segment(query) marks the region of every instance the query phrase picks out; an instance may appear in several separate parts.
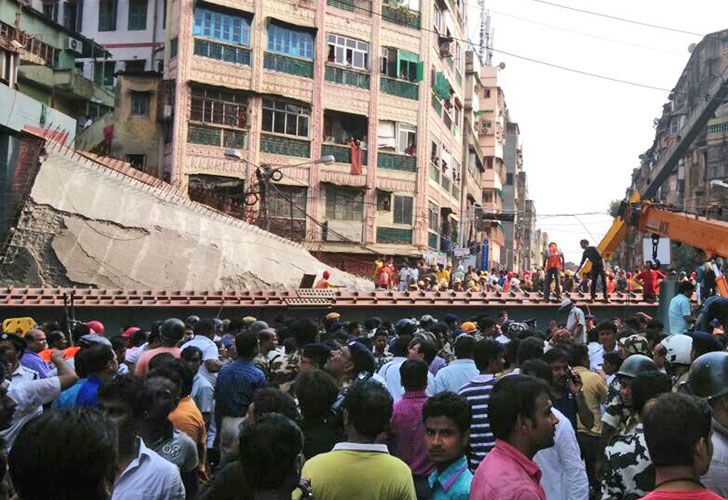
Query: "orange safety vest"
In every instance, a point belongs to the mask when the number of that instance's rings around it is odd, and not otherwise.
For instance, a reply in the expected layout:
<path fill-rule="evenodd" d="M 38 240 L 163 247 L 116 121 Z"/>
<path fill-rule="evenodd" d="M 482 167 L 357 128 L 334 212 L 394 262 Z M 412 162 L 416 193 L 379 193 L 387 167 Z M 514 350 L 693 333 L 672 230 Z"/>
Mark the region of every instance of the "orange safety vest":
<path fill-rule="evenodd" d="M 558 269 L 562 269 L 562 254 L 559 250 L 557 246 L 549 246 L 546 256 L 547 256 L 547 269 L 557 268 Z"/>

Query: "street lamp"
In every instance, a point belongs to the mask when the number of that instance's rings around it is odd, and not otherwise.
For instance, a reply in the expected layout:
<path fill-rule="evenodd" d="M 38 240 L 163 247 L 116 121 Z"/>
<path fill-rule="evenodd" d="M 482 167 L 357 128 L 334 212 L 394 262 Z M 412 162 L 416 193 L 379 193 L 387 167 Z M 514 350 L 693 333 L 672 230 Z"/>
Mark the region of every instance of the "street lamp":
<path fill-rule="evenodd" d="M 271 180 L 276 182 L 281 180 L 283 176 L 282 169 L 286 168 L 303 166 L 311 164 L 332 164 L 335 160 L 334 155 L 327 155 L 315 160 L 309 160 L 301 163 L 289 165 L 279 165 L 265 164 L 257 165 L 245 159 L 235 149 L 229 148 L 224 151 L 224 157 L 250 164 L 256 167 L 255 173 L 258 180 L 258 191 L 251 191 L 246 194 L 245 203 L 250 206 L 260 201 L 260 214 L 264 222 L 264 229 L 269 231 L 270 223 L 267 213 L 267 193 L 269 189 Z"/>

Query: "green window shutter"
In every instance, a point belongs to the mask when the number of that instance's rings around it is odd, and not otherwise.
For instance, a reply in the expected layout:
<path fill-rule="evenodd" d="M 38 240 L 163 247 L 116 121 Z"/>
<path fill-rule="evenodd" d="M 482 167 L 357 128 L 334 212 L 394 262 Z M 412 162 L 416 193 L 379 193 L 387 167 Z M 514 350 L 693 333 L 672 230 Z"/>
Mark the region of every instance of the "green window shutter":
<path fill-rule="evenodd" d="M 417 64 L 416 74 L 417 80 L 418 81 L 422 81 L 424 78 L 424 62 L 420 61 Z"/>
<path fill-rule="evenodd" d="M 435 89 L 435 92 L 438 98 L 442 100 L 450 97 L 449 84 L 444 74 L 445 73 L 438 72 L 436 76 L 437 82 Z"/>
<path fill-rule="evenodd" d="M 398 61 L 406 61 L 414 63 L 419 63 L 419 55 L 414 53 L 404 50 L 399 49 L 397 52 Z"/>

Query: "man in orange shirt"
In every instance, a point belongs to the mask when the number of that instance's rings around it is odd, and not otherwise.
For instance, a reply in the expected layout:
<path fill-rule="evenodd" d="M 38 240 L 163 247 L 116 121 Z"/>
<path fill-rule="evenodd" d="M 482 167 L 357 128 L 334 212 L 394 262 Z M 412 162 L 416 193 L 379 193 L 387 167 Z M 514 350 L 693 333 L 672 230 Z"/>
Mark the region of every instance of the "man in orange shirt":
<path fill-rule="evenodd" d="M 543 290 L 544 299 L 548 301 L 550 297 L 552 279 L 554 282 L 554 289 L 557 301 L 561 299 L 560 281 L 559 274 L 564 268 L 564 257 L 562 253 L 555 242 L 550 242 L 547 250 L 544 256 L 543 266 L 545 270 L 544 292 Z"/>
<path fill-rule="evenodd" d="M 332 287 L 331 282 L 330 284 L 328 280 L 330 277 L 330 272 L 328 271 L 324 271 L 321 279 L 315 284 L 314 288 L 317 289 L 327 289 Z"/>
<path fill-rule="evenodd" d="M 186 328 L 185 323 L 176 318 L 171 318 L 164 321 L 160 328 L 160 338 L 161 346 L 156 348 L 145 351 L 139 356 L 134 368 L 134 375 L 138 377 L 142 377 L 146 375 L 149 363 L 152 358 L 158 354 L 163 353 L 171 353 L 175 358 L 179 359 L 182 350 L 177 346 L 182 338 Z"/>

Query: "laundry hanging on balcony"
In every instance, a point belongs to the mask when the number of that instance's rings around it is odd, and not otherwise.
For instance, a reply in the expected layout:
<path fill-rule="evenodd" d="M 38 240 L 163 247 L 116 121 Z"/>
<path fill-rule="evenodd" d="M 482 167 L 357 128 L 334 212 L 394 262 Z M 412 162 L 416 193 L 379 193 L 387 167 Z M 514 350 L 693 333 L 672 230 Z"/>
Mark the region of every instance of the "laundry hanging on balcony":
<path fill-rule="evenodd" d="M 359 141 L 355 139 L 350 140 L 351 158 L 351 175 L 362 175 L 362 151 L 361 146 Z"/>

